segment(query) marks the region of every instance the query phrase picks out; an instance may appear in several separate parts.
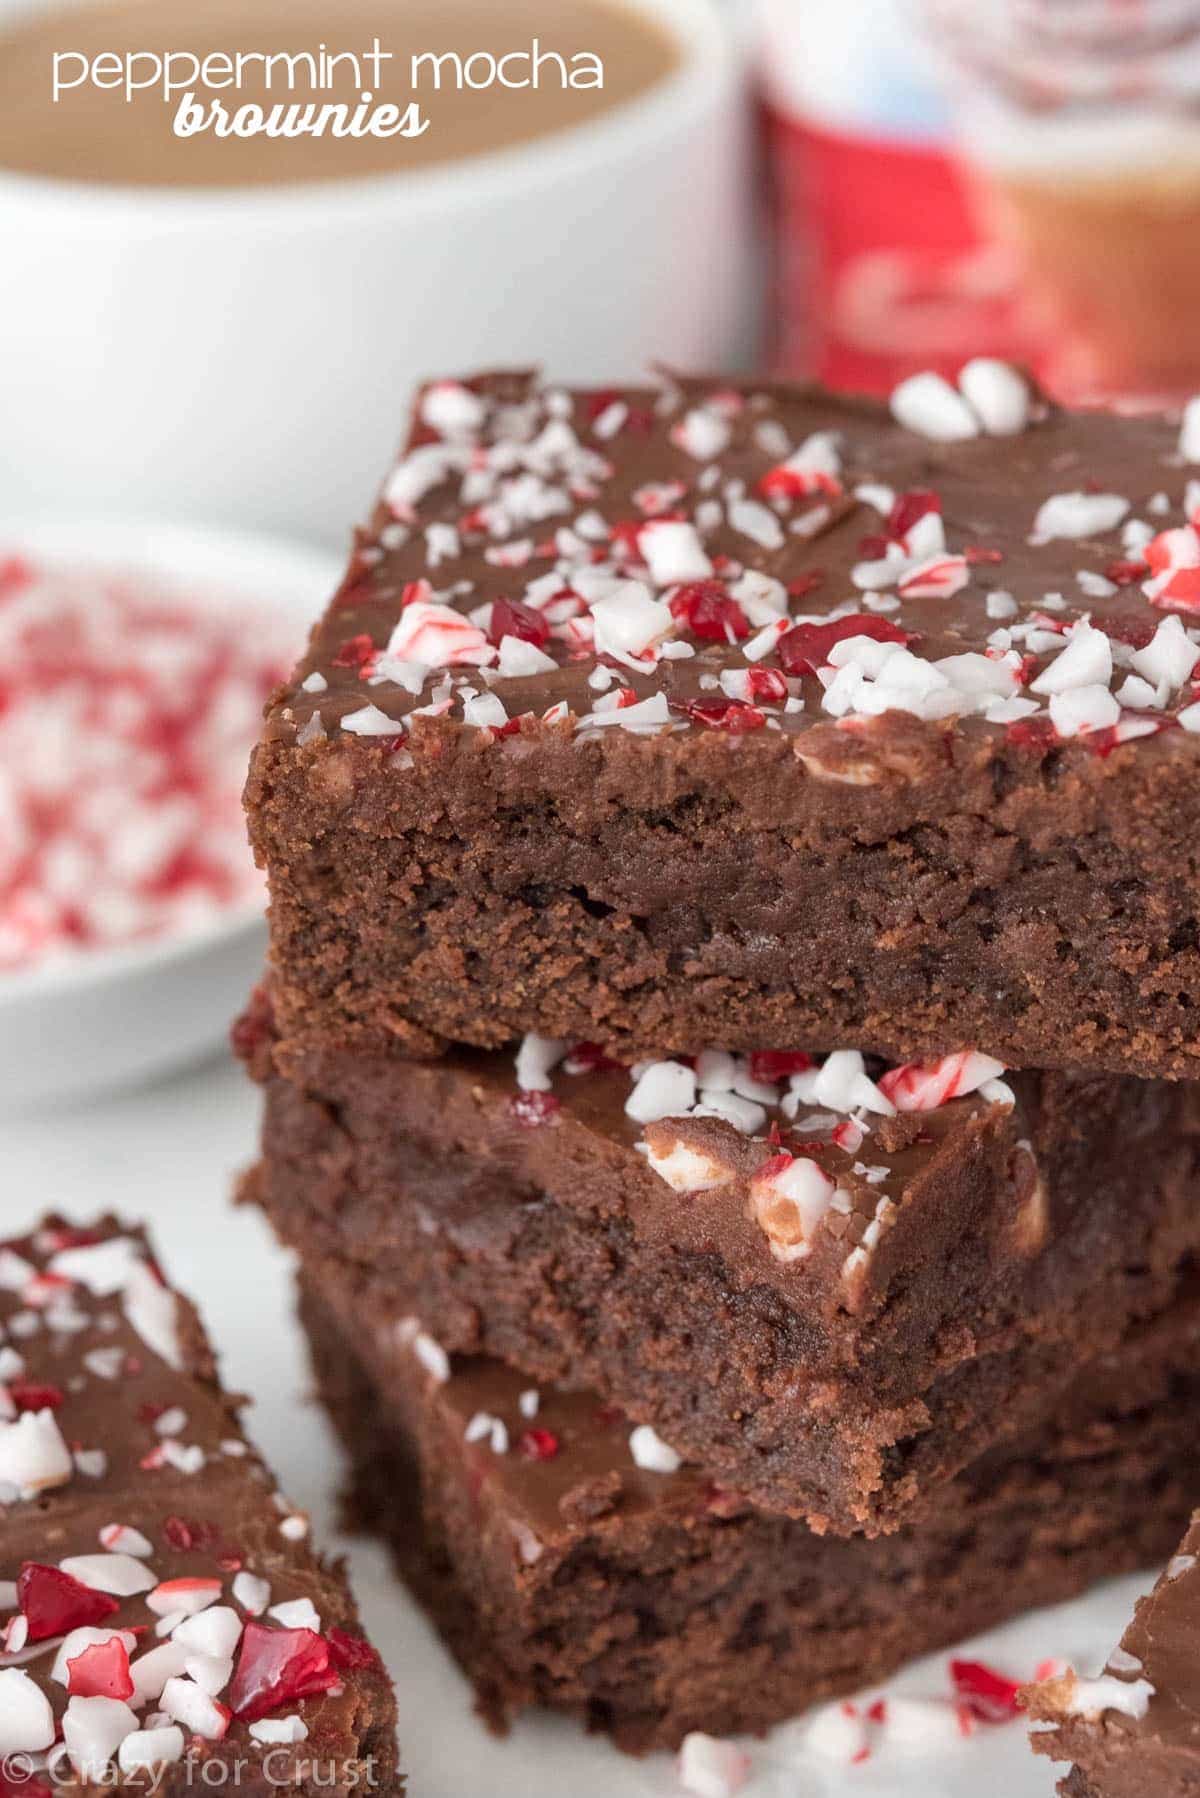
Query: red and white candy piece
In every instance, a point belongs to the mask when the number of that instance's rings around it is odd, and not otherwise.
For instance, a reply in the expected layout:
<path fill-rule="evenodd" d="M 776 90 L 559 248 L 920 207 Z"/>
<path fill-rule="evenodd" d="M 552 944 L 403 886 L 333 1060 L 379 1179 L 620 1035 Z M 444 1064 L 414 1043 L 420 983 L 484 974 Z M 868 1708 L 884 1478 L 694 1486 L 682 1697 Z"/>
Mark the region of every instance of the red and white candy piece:
<path fill-rule="evenodd" d="M 437 668 L 465 665 L 482 666 L 494 661 L 496 652 L 484 632 L 461 613 L 441 602 L 418 601 L 403 609 L 386 647 L 387 655 Z"/>
<path fill-rule="evenodd" d="M 156 1615 L 167 1616 L 179 1613 L 191 1617 L 213 1604 L 220 1596 L 222 1588 L 220 1579 L 195 1576 L 177 1578 L 157 1583 L 147 1594 L 145 1602 Z"/>
<path fill-rule="evenodd" d="M 972 1050 L 949 1055 L 935 1062 L 907 1064 L 883 1074 L 879 1084 L 887 1099 L 901 1112 L 922 1112 L 934 1110 L 951 1099 L 968 1095 L 1005 1073 L 1004 1063 Z"/>
<path fill-rule="evenodd" d="M 823 1219 L 832 1206 L 837 1192 L 836 1182 L 813 1159 L 783 1151 L 764 1162 L 750 1181 L 751 1212 L 768 1240 L 773 1258 L 786 1263 L 805 1258 L 811 1251 L 812 1241 Z"/>

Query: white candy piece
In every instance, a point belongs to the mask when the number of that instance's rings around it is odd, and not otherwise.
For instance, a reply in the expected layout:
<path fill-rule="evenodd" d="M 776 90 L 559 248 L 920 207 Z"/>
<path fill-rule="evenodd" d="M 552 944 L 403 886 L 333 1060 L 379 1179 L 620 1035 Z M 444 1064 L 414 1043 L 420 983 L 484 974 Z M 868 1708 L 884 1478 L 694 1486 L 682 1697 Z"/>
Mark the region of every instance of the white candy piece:
<path fill-rule="evenodd" d="M 20 1292 L 34 1276 L 35 1272 L 33 1265 L 10 1248 L 2 1248 L 0 1252 L 0 1290 L 5 1291 Z"/>
<path fill-rule="evenodd" d="M 445 1383 L 450 1377 L 450 1361 L 445 1349 L 432 1336 L 425 1332 L 419 1331 L 412 1339 L 413 1352 L 420 1363 L 438 1384 Z"/>
<path fill-rule="evenodd" d="M 1106 1675 L 1091 1679 L 1075 1679 L 1065 1707 L 1069 1715 L 1082 1716 L 1090 1720 L 1098 1719 L 1106 1710 L 1116 1711 L 1137 1720 L 1144 1718 L 1155 1690 L 1149 1681 L 1141 1679 L 1130 1682 Z"/>
<path fill-rule="evenodd" d="M 1193 463 L 1200 462 L 1200 394 L 1189 400 L 1183 410 L 1179 443 L 1179 452 L 1186 461 Z"/>
<path fill-rule="evenodd" d="M 239 1644 L 243 1628 L 242 1620 L 232 1608 L 226 1605 L 216 1604 L 188 1617 L 175 1628 L 172 1638 L 176 1643 L 191 1651 L 218 1659 L 230 1659 Z M 319 1623 L 311 1626 L 319 1630 Z"/>
<path fill-rule="evenodd" d="M 443 439 L 470 438 L 478 433 L 487 415 L 486 403 L 476 394 L 460 383 L 446 380 L 432 383 L 421 397 L 420 414 L 422 421 Z"/>
<path fill-rule="evenodd" d="M 118 1552 L 140 1557 L 150 1556 L 153 1552 L 153 1545 L 142 1533 L 132 1526 L 121 1524 L 111 1524 L 103 1527 L 99 1533 L 99 1539 L 103 1548 L 110 1552 Z"/>
<path fill-rule="evenodd" d="M 483 729 L 501 729 L 508 721 L 508 714 L 503 703 L 495 693 L 474 694 L 464 700 L 463 711 L 464 722 L 473 727 Z"/>
<path fill-rule="evenodd" d="M 309 1598 L 302 1598 L 291 1601 L 283 1602 L 271 1607 L 269 1615 L 286 1628 L 307 1628 L 319 1634 L 321 1627 L 320 1616 Z"/>
<path fill-rule="evenodd" d="M 296 1713 L 283 1718 L 263 1719 L 249 1725 L 249 1733 L 254 1740 L 266 1744 L 288 1744 L 306 1740 L 308 1732 L 306 1724 Z"/>
<path fill-rule="evenodd" d="M 130 1671 L 134 1686 L 134 1694 L 130 1702 L 138 1708 L 158 1700 L 168 1680 L 184 1674 L 188 1653 L 187 1647 L 169 1639 L 131 1662 Z"/>
<path fill-rule="evenodd" d="M 1120 718 L 1120 705 L 1106 686 L 1092 685 L 1079 687 L 1066 692 L 1053 695 L 1049 707 L 1051 719 L 1058 736 L 1067 739 L 1109 728 L 1117 724 Z"/>
<path fill-rule="evenodd" d="M 548 1038 L 528 1032 L 522 1040 L 516 1056 L 516 1080 L 521 1091 L 549 1091 L 552 1085 L 550 1074 L 562 1059 L 568 1046 L 564 1040 Z"/>
<path fill-rule="evenodd" d="M 785 541 L 783 529 L 776 514 L 767 506 L 757 501 L 746 499 L 730 501 L 727 511 L 730 527 L 768 551 L 781 548 Z"/>
<path fill-rule="evenodd" d="M 689 411 L 671 430 L 671 440 L 687 454 L 699 461 L 710 461 L 721 455 L 729 443 L 731 432 L 728 422 L 714 409 L 699 406 Z"/>
<path fill-rule="evenodd" d="M 1075 491 L 1052 496 L 1043 503 L 1036 516 L 1031 541 L 1037 546 L 1057 539 L 1082 540 L 1112 531 L 1121 523 L 1129 509 L 1129 502 L 1122 496 Z"/>
<path fill-rule="evenodd" d="M 53 1255 L 47 1265 L 47 1273 L 61 1276 L 85 1286 L 95 1296 L 110 1297 L 124 1290 L 134 1264 L 143 1260 L 142 1249 L 133 1239 L 119 1236 L 98 1243 L 65 1249 Z"/>
<path fill-rule="evenodd" d="M 118 1764 L 122 1773 L 130 1774 L 143 1770 L 174 1763 L 182 1759 L 184 1742 L 182 1731 L 175 1725 L 166 1725 L 128 1735 L 122 1740 L 118 1752 Z"/>
<path fill-rule="evenodd" d="M 673 724 L 666 693 L 659 692 L 633 705 L 585 714 L 577 722 L 576 729 L 582 730 L 600 727 L 617 727 L 635 734 L 655 734 L 661 727 Z"/>
<path fill-rule="evenodd" d="M 55 1721 L 49 1701 L 44 1693 L 29 1674 L 17 1668 L 0 1669 L 0 1756 L 16 1753 L 35 1753 L 51 1747 L 55 1738 Z"/>
<path fill-rule="evenodd" d="M 665 586 L 709 578 L 714 570 L 694 525 L 686 521 L 650 520 L 638 533 L 638 547 L 657 586 Z"/>
<path fill-rule="evenodd" d="M 1172 614 L 1160 622 L 1151 641 L 1132 656 L 1132 665 L 1153 687 L 1164 685 L 1173 690 L 1185 682 L 1200 659 L 1200 649 L 1190 641 L 1180 618 Z"/>
<path fill-rule="evenodd" d="M 1098 684 L 1107 686 L 1112 674 L 1111 642 L 1107 635 L 1084 620 L 1072 629 L 1062 650 L 1031 684 L 1031 691 L 1045 695 L 1061 694 L 1074 689 Z"/>
<path fill-rule="evenodd" d="M 267 1580 L 243 1570 L 235 1575 L 232 1584 L 232 1596 L 248 1615 L 259 1616 L 263 1614 L 269 1605 L 271 1588 Z"/>
<path fill-rule="evenodd" d="M 682 1457 L 661 1439 L 651 1426 L 643 1424 L 632 1430 L 629 1440 L 630 1453 L 636 1465 L 644 1470 L 667 1474 L 675 1473 L 682 1464 Z"/>
<path fill-rule="evenodd" d="M 138 1729 L 137 1718 L 129 1706 L 122 1701 L 106 1697 L 75 1697 L 69 1700 L 62 1719 L 63 1739 L 73 1767 L 82 1778 L 100 1784 L 112 1758 L 125 1738 Z"/>
<path fill-rule="evenodd" d="M 958 383 L 961 392 L 988 435 L 1007 436 L 1020 433 L 1028 423 L 1030 412 L 1030 394 L 1027 382 L 1011 365 L 997 359 L 981 357 L 970 360 L 960 371 Z"/>
<path fill-rule="evenodd" d="M 894 1116 L 895 1108 L 881 1090 L 866 1074 L 864 1057 L 857 1051 L 844 1050 L 831 1053 L 820 1067 L 792 1075 L 789 1080 L 789 1094 L 782 1104 L 785 1114 L 794 1117 L 800 1103 L 816 1104 L 844 1114 L 862 1108 L 884 1116 Z"/>
<path fill-rule="evenodd" d="M 469 464 L 470 452 L 466 447 L 453 447 L 442 444 L 426 444 L 411 450 L 395 468 L 387 483 L 384 496 L 389 506 L 400 515 L 407 515 L 420 500 L 454 472 L 464 472 Z"/>
<path fill-rule="evenodd" d="M 679 1753 L 677 1766 L 678 1780 L 683 1790 L 697 1798 L 733 1798 L 745 1785 L 751 1769 L 750 1758 L 732 1742 L 698 1732 L 690 1732 L 684 1739 Z"/>
<path fill-rule="evenodd" d="M 68 1482 L 74 1470 L 74 1463 L 52 1411 L 24 1412 L 13 1422 L 0 1422 L 0 1491 L 6 1489 L 28 1497 Z"/>
<path fill-rule="evenodd" d="M 642 656 L 675 630 L 675 621 L 667 603 L 654 599 L 644 584 L 636 581 L 620 582 L 610 595 L 594 604 L 591 608 L 596 654 L 609 654 L 628 665 L 633 657 Z"/>
<path fill-rule="evenodd" d="M 638 1122 L 645 1124 L 666 1117 L 687 1115 L 696 1101 L 696 1076 L 692 1069 L 672 1060 L 649 1064 L 636 1081 L 624 1107 L 626 1114 Z"/>
<path fill-rule="evenodd" d="M 131 1555 L 113 1552 L 91 1555 L 68 1557 L 59 1564 L 62 1571 L 89 1588 L 120 1597 L 131 1596 L 152 1590 L 157 1583 L 154 1575 L 144 1563 Z"/>
<path fill-rule="evenodd" d="M 971 407 L 959 392 L 942 377 L 932 372 L 922 372 L 909 377 L 898 385 L 891 394 L 890 407 L 892 415 L 901 426 L 931 440 L 943 442 L 963 441 L 979 436 L 979 424 Z"/>
<path fill-rule="evenodd" d="M 144 1261 L 137 1261 L 132 1266 L 124 1290 L 124 1311 L 129 1322 L 148 1346 L 173 1368 L 180 1369 L 183 1364 L 183 1353 L 178 1331 L 177 1295 L 162 1283 Z"/>
<path fill-rule="evenodd" d="M 497 671 L 501 678 L 521 678 L 555 670 L 557 665 L 553 659 L 532 642 L 508 634 L 500 640 Z"/>
<path fill-rule="evenodd" d="M 166 1682 L 159 1701 L 159 1708 L 189 1732 L 210 1740 L 220 1740 L 226 1732 L 227 1720 L 214 1698 L 188 1677 L 173 1677 Z"/>

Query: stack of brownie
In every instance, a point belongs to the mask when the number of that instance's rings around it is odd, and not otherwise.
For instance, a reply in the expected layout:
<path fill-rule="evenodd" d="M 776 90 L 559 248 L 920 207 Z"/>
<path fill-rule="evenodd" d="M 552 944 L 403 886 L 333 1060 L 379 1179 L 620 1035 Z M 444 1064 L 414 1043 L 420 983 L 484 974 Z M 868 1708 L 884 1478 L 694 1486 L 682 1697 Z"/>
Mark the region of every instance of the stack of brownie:
<path fill-rule="evenodd" d="M 248 785 L 252 835 L 271 882 L 271 966 L 237 1039 L 266 1096 L 262 1160 L 246 1184 L 301 1261 L 302 1308 L 323 1390 L 353 1458 L 357 1516 L 386 1535 L 497 1719 L 530 1702 L 575 1710 L 633 1749 L 764 1725 L 888 1673 L 908 1657 L 1171 1552 L 1200 1484 L 1200 1208 L 1192 1199 L 1200 1154 L 1200 702 L 1200 531 L 1200 423 L 1056 412 L 1003 364 L 974 362 L 956 385 L 921 375 L 880 408 L 810 389 L 665 378 L 655 390 L 570 393 L 523 372 L 432 383 L 420 396 L 410 437 L 295 678 L 272 704 Z"/>

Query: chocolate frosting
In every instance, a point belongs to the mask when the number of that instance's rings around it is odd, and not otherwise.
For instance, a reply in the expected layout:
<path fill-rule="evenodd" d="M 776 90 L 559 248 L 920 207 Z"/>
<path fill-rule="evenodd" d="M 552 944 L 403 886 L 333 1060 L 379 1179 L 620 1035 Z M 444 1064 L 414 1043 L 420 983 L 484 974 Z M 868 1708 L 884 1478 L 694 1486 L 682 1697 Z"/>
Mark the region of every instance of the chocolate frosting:
<path fill-rule="evenodd" d="M 947 554 L 965 558 L 965 585 L 949 595 L 901 591 L 898 608 L 876 614 L 902 629 L 914 654 L 929 662 L 970 652 L 999 655 L 1006 630 L 1023 658 L 1022 695 L 1062 648 L 1061 630 L 1086 616 L 1125 651 L 1145 646 L 1167 613 L 1145 595 L 1150 573 L 1127 533 L 1130 520 L 1146 526 L 1141 539 L 1184 521 L 1189 471 L 1177 451 L 1178 426 L 1161 419 L 1066 413 L 1034 398 L 1023 432 L 941 444 L 905 429 L 875 404 L 804 387 L 672 379 L 661 389 L 566 393 L 525 372 L 478 376 L 464 386 L 483 401 L 478 428 L 448 445 L 502 460 L 549 426 L 575 433 L 580 474 L 545 477 L 537 495 L 497 506 L 473 502 L 472 475 L 459 465 L 410 502 L 394 478 L 359 536 L 347 574 L 300 667 L 269 714 L 268 737 L 309 741 L 369 703 L 393 719 L 417 755 L 462 721 L 461 687 L 497 694 L 520 731 L 500 739 L 505 754 L 520 756 L 523 735 L 565 726 L 538 722 L 555 706 L 577 719 L 593 712 L 595 652 L 554 636 L 542 646 L 555 668 L 507 679 L 469 666 L 434 670 L 416 694 L 391 680 L 364 678 L 362 655 L 384 650 L 417 581 L 429 581 L 440 602 L 466 616 L 500 599 L 525 601 L 530 583 L 602 564 L 644 582 L 647 571 L 631 545 L 650 505 L 696 524 L 718 580 L 728 585 L 750 569 L 784 583 L 791 620 L 870 611 L 879 593 L 855 584 L 855 569 L 886 554 L 892 501 L 933 491 L 944 521 Z M 726 749 L 744 753 L 782 731 L 814 770 L 858 781 L 915 773 L 950 732 L 1007 734 L 1044 753 L 1057 742 L 1042 700 L 1039 721 L 924 720 L 893 709 L 880 718 L 835 719 L 822 709 L 822 682 L 805 670 L 788 682 L 803 709 L 760 701 L 769 729 L 717 729 Z M 665 693 L 676 729 L 711 732 L 687 707 L 694 700 L 721 707 L 720 675 L 749 667 L 740 643 L 712 642 L 680 622 L 675 641 L 696 651 L 642 670 L 608 659 L 616 680 L 639 700 Z M 837 492 L 764 499 L 763 482 L 790 452 L 817 433 L 834 433 L 842 457 Z M 1117 496 L 1128 503 L 1120 524 L 1033 542 L 1035 520 L 1043 503 L 1064 494 Z M 1143 714 L 1138 754 L 1195 755 L 1189 733 L 1158 729 L 1193 700 L 1187 682 L 1162 707 Z M 722 421 L 723 447 L 711 458 L 686 450 L 688 420 L 697 414 Z M 420 453 L 443 441 L 428 422 L 427 388 L 407 447 Z M 444 694 L 452 699 L 445 717 L 414 716 Z M 779 526 L 752 515 L 749 532 L 739 507 L 748 499 Z M 1089 747 L 1111 750 L 1123 737 L 1100 733 Z M 1023 630 L 1035 615 L 1047 629 L 1027 643 Z M 988 605 L 995 594 L 1011 595 L 999 612 Z M 773 650 L 755 666 L 778 668 Z"/>

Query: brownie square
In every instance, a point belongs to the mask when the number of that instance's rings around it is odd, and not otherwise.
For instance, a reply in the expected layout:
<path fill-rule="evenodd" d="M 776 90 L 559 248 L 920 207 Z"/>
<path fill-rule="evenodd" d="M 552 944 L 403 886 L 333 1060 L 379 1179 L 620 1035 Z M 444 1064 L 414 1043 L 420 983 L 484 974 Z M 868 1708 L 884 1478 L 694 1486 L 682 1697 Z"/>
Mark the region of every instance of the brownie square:
<path fill-rule="evenodd" d="M 1196 686 L 1200 548 L 1188 437 L 1166 419 L 1067 414 L 1044 403 L 1012 371 L 988 364 L 967 378 L 971 401 L 930 375 L 885 408 L 808 387 L 670 379 L 660 389 L 570 393 L 522 372 L 432 383 L 419 398 L 408 439 L 302 663 L 271 706 L 247 789 L 251 834 L 269 878 L 280 1028 L 296 1043 L 437 1053 L 449 1042 L 494 1049 L 527 1033 L 599 1042 L 621 1055 L 857 1046 L 903 1061 L 972 1047 L 1013 1065 L 1188 1076 L 1200 1069 L 1197 848 L 1200 837 Z"/>
<path fill-rule="evenodd" d="M 395 1321 L 415 1315 L 448 1351 L 494 1355 L 541 1379 L 586 1385 L 657 1431 L 673 1448 L 758 1504 L 840 1532 L 893 1529 L 924 1496 L 1030 1417 L 1044 1417 L 1080 1362 L 1112 1345 L 1131 1321 L 1166 1306 L 1200 1237 L 1195 1200 L 1200 1097 L 1194 1085 L 1107 1076 L 1023 1073 L 1002 1081 L 980 1060 L 893 1071 L 847 1051 L 803 1065 L 804 1057 L 715 1055 L 631 1070 L 605 1063 L 592 1046 L 529 1042 L 518 1057 L 461 1052 L 432 1064 L 357 1053 L 286 1056 L 272 1039 L 266 998 L 238 1035 L 266 1088 L 262 1162 L 246 1189 L 310 1266 L 336 1260 L 363 1314 Z"/>
<path fill-rule="evenodd" d="M 1138 1602 L 1133 1619 L 1100 1675 L 1082 1679 L 1071 1669 L 1025 1691 L 1022 1698 L 1034 1722 L 1031 1740 L 1036 1751 L 1054 1760 L 1074 1763 L 1058 1790 L 1067 1798 L 1186 1798 L 1200 1788 L 1199 1664 L 1195 1653 L 1200 1625 L 1200 1513 L 1195 1514 L 1182 1541 L 1150 1594 Z"/>
<path fill-rule="evenodd" d="M 308 1798 L 369 1788 L 393 1798 L 404 1789 L 397 1758 L 395 1701 L 389 1678 L 363 1634 L 342 1570 L 312 1550 L 306 1517 L 287 1501 L 241 1429 L 238 1400 L 222 1390 L 198 1314 L 188 1301 L 165 1284 L 145 1233 L 107 1217 L 85 1230 L 51 1217 L 30 1234 L 0 1243 L 0 1743 L 12 1791 L 47 1798 L 49 1786 L 159 1792 L 175 1798 L 199 1789 L 233 1787 L 261 1798 L 285 1786 Z"/>
<path fill-rule="evenodd" d="M 302 1306 L 324 1399 L 351 1455 L 350 1522 L 382 1534 L 476 1687 L 484 1714 L 497 1726 L 527 1704 L 547 1705 L 579 1715 L 632 1751 L 675 1746 L 693 1729 L 720 1735 L 768 1727 L 822 1698 L 872 1685 L 912 1658 L 1162 1555 L 1176 1537 L 1198 1474 L 1195 1300 L 1078 1376 L 1052 1424 L 987 1457 L 942 1490 L 923 1518 L 887 1540 L 814 1535 L 802 1522 L 756 1512 L 701 1472 L 675 1463 L 655 1437 L 591 1395 L 537 1387 L 495 1361 L 446 1359 L 424 1335 L 385 1328 L 363 1310 L 344 1311 L 318 1266 L 305 1268 Z"/>

